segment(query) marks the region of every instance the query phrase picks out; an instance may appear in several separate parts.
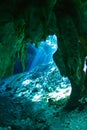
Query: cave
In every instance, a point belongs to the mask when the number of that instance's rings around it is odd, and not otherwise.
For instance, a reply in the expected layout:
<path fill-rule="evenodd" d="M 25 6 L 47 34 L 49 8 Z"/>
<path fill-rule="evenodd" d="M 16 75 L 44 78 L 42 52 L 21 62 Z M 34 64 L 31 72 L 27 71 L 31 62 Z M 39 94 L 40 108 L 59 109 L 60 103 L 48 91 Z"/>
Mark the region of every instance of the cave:
<path fill-rule="evenodd" d="M 63 104 L 61 110 L 69 112 L 79 109 L 81 111 L 86 108 L 87 100 L 87 38 L 87 0 L 65 0 L 47 0 L 43 1 L 39 0 L 1 0 L 0 3 L 0 103 L 1 101 L 0 110 L 0 129 L 13 130 L 46 130 L 44 129 L 54 130 L 50 120 L 49 123 L 47 123 L 44 116 L 44 112 L 42 112 L 43 118 L 36 117 L 41 114 L 40 113 L 41 108 L 37 107 L 41 105 L 43 109 L 42 103 L 50 112 L 50 107 L 55 106 L 56 114 L 58 117 L 57 112 L 60 115 L 58 111 L 59 110 L 58 105 Z M 65 93 L 69 92 L 66 98 L 59 100 L 56 92 L 60 93 L 59 97 Z M 53 112 L 51 111 L 48 117 L 52 120 Z M 72 130 L 70 123 L 68 123 L 66 130 L 68 129 Z M 81 127 L 74 129 L 82 129 L 86 130 L 87 127 L 79 126 Z M 46 93 L 47 97 L 41 95 L 42 93 Z M 58 129 L 60 130 L 64 127 L 62 126 Z M 40 98 L 43 99 L 43 102 L 39 100 Z M 30 94 L 30 97 L 28 98 L 27 94 Z M 53 97 L 57 98 L 56 102 Z M 62 90 L 66 88 L 66 92 Z M 61 89 L 57 88 L 59 85 Z M 49 104 L 48 107 L 45 102 Z M 54 96 L 52 95 L 53 93 L 54 91 Z M 54 120 L 55 127 L 56 124 Z M 35 108 L 36 105 L 37 110 Z"/>

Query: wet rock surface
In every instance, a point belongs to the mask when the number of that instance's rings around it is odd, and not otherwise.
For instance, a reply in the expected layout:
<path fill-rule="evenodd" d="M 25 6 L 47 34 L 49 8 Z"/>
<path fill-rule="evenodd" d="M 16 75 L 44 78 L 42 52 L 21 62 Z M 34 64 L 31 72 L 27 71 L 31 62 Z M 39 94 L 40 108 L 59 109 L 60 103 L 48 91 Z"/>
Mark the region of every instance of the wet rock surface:
<path fill-rule="evenodd" d="M 61 76 L 60 73 L 56 67 L 54 63 L 50 63 L 47 65 L 40 65 L 30 72 L 22 73 L 8 78 L 3 80 L 0 85 L 0 130 L 71 130 L 75 129 L 80 130 L 87 130 L 87 107 L 85 106 L 83 110 L 78 109 L 78 108 L 70 112 L 66 111 L 65 111 L 64 107 L 69 97 L 71 86 L 70 88 L 71 85 L 68 79 Z"/>
<path fill-rule="evenodd" d="M 70 98 L 70 102 L 72 107 L 74 108 L 78 106 L 78 102 L 81 98 L 86 97 L 87 99 L 87 87 L 86 83 L 87 81 L 87 77 L 83 71 L 83 70 L 85 59 L 87 55 L 87 10 L 86 5 L 87 7 L 87 1 L 63 0 L 43 0 L 45 1 L 37 0 L 28 1 L 26 0 L 16 0 L 18 1 L 10 0 L 1 0 L 0 3 L 0 79 L 11 75 L 14 73 L 21 72 L 25 70 L 26 70 L 26 58 L 27 56 L 28 42 L 35 43 L 35 46 L 38 47 L 40 41 L 45 40 L 48 35 L 56 35 L 59 42 L 59 47 L 55 54 L 54 55 L 54 60 L 60 71 L 63 76 L 67 76 L 71 82 L 73 91 L 72 92 Z M 29 55 L 28 60 L 31 64 L 32 60 L 30 59 L 32 59 L 31 55 Z M 20 69 L 19 71 L 18 67 L 14 67 L 19 64 Z M 79 95 L 76 94 L 79 93 Z M 49 54 L 48 52 L 47 55 Z"/>
<path fill-rule="evenodd" d="M 59 114 L 58 110 L 61 105 L 65 103 L 67 99 L 64 99 L 65 96 L 69 96 L 69 93 L 67 94 L 68 91 L 70 91 L 70 83 L 68 79 L 61 76 L 60 73 L 54 63 L 50 63 L 47 65 L 41 65 L 30 72 L 22 73 L 8 78 L 3 80 L 1 83 L 0 88 L 0 126 L 4 127 L 8 127 L 10 126 L 12 130 L 27 130 L 25 129 L 32 130 L 39 130 L 50 129 L 51 122 L 50 117 L 51 119 L 55 116 L 53 115 L 58 116 Z M 58 102 L 62 97 L 62 100 L 59 104 Z"/>

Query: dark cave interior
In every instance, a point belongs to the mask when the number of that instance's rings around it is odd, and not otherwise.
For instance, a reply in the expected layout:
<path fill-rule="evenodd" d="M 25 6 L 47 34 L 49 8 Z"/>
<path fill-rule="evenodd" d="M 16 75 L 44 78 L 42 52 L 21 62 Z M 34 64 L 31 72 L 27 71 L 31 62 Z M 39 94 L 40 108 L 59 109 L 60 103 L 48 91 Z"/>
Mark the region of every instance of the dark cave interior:
<path fill-rule="evenodd" d="M 33 130 L 42 129 L 42 125 L 39 129 L 38 126 L 34 124 L 35 122 L 34 117 L 29 114 L 27 107 L 30 109 L 26 104 L 26 101 L 29 106 L 28 100 L 32 106 L 31 108 L 35 114 L 34 107 L 30 99 L 34 100 L 43 97 L 46 102 L 53 105 L 52 103 L 56 103 L 54 100 L 54 96 L 52 98 L 45 97 L 40 95 L 42 92 L 50 96 L 55 90 L 55 97 L 57 92 L 59 92 L 61 97 L 64 93 L 61 94 L 60 88 L 64 89 L 70 87 L 71 91 L 67 97 L 67 101 L 64 100 L 65 105 L 64 110 L 70 111 L 78 108 L 82 110 L 87 103 L 87 61 L 86 63 L 87 55 L 87 1 L 85 0 L 53 0 L 47 0 L 43 1 L 39 0 L 1 0 L 0 3 L 0 103 L 1 101 L 0 110 L 0 126 L 6 126 L 8 130 L 26 130 L 27 128 Z M 47 126 L 45 121 L 46 128 L 44 125 L 43 129 L 54 130 Z M 17 122 L 17 119 L 22 121 L 21 123 Z M 11 111 L 9 111 L 9 106 L 11 106 Z M 27 124 L 23 128 L 23 123 Z M 21 111 L 17 113 L 16 109 Z M 30 119 L 31 123 L 30 125 L 28 124 Z M 24 112 L 25 116 L 21 114 Z M 13 109 L 16 104 L 15 110 Z M 40 109 L 36 107 L 38 111 Z M 26 112 L 28 112 L 28 116 Z"/>

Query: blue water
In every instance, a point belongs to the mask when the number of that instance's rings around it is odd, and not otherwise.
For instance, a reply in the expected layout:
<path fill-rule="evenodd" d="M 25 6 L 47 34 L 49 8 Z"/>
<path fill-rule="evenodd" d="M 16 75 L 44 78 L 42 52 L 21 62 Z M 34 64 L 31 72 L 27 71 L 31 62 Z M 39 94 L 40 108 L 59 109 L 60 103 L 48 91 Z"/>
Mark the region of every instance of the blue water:
<path fill-rule="evenodd" d="M 25 67 L 25 71 L 30 71 L 32 70 L 39 65 L 43 64 L 47 64 L 51 62 L 55 62 L 53 60 L 53 55 L 57 49 L 58 48 L 57 39 L 56 35 L 49 35 L 46 39 L 45 41 L 41 41 L 40 44 L 38 48 L 36 48 L 34 44 L 28 43 L 28 47 L 26 60 Z M 17 57 L 15 62 L 14 69 L 14 74 L 16 74 L 22 72 L 22 68 L 20 59 L 18 58 Z"/>
<path fill-rule="evenodd" d="M 40 42 L 40 46 L 38 47 L 34 58 L 33 57 L 33 62 L 32 62 L 30 67 L 29 70 L 30 71 L 37 66 L 43 64 L 47 64 L 51 62 L 53 62 L 53 55 L 55 51 L 56 51 L 58 46 L 57 45 L 57 37 L 55 35 L 51 35 L 47 37 L 46 40 L 47 41 L 42 41 Z"/>

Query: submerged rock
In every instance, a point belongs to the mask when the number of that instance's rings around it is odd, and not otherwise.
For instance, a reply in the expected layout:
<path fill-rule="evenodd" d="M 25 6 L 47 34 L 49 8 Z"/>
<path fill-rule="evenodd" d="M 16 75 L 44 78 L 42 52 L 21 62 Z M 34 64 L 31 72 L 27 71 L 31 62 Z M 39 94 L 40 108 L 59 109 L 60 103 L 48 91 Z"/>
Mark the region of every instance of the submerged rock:
<path fill-rule="evenodd" d="M 26 129 L 30 130 L 34 130 L 38 129 L 42 130 L 45 129 L 49 129 L 50 125 L 48 119 L 53 117 L 53 113 L 57 112 L 52 107 L 53 104 L 54 108 L 58 107 L 57 108 L 65 102 L 66 101 L 61 102 L 59 106 L 56 105 L 59 103 L 57 103 L 61 98 L 63 99 L 70 94 L 70 83 L 68 79 L 61 76 L 59 71 L 54 63 L 50 63 L 46 65 L 41 65 L 37 67 L 30 72 L 23 73 L 16 75 L 13 76 L 3 80 L 1 85 L 0 86 L 0 126 L 7 126 L 5 127 L 11 126 L 12 130 L 16 129 L 21 130 L 26 130 Z"/>

